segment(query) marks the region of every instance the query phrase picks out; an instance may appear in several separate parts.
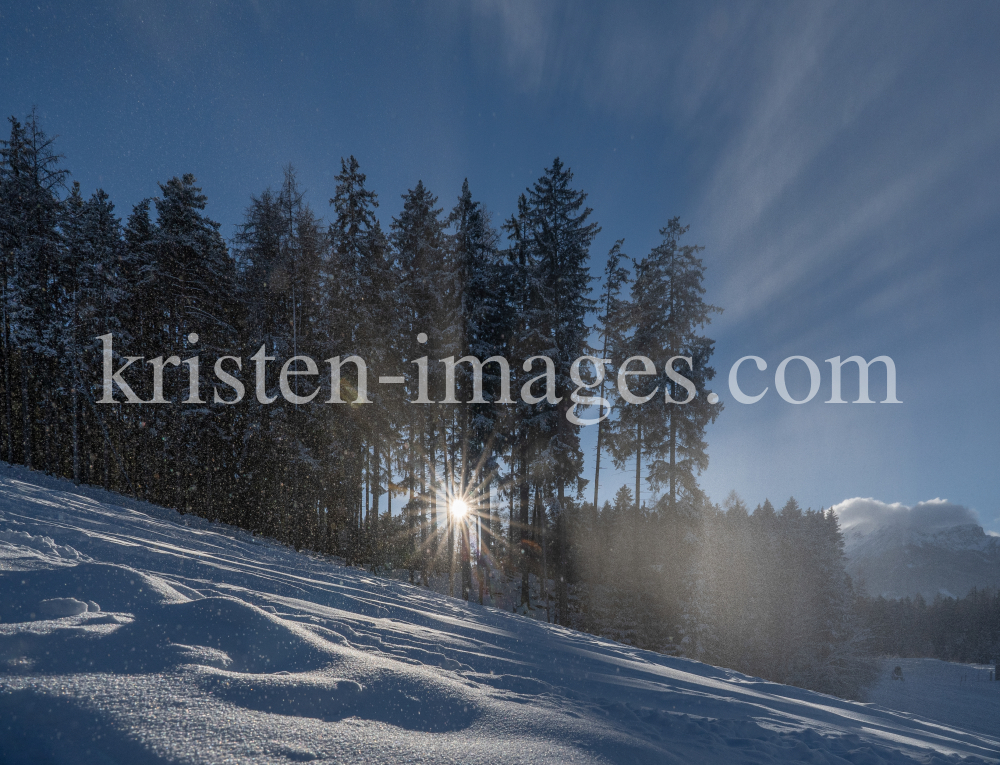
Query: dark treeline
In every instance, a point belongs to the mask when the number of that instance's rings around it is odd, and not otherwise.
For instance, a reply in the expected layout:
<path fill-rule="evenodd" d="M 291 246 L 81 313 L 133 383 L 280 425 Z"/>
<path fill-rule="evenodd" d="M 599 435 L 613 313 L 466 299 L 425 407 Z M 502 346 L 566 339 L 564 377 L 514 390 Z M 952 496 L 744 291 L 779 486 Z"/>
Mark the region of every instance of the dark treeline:
<path fill-rule="evenodd" d="M 752 515 L 734 498 L 725 511 L 709 503 L 696 480 L 708 463 L 705 430 L 723 408 L 707 399 L 714 342 L 701 333 L 719 309 L 705 302 L 700 247 L 681 243 L 687 228 L 674 218 L 661 229 L 661 243 L 641 258 L 625 255 L 621 239 L 611 249 L 599 290 L 590 275 L 591 247 L 599 228 L 567 168 L 557 159 L 517 201 L 512 215 L 500 222 L 474 197 L 467 182 L 450 208 L 418 181 L 386 229 L 376 217 L 378 201 L 354 157 L 342 160 L 326 221 L 309 206 L 291 167 L 278 185 L 252 198 L 230 244 L 204 212 L 207 201 L 191 175 L 170 179 L 122 219 L 103 190 L 85 197 L 33 115 L 23 123 L 11 117 L 10 137 L 0 145 L 0 246 L 2 250 L 2 458 L 233 525 L 376 570 L 407 569 L 412 582 L 446 572 L 466 599 L 474 589 L 473 557 L 518 584 L 522 611 L 542 606 L 552 619 L 648 648 L 698 657 L 777 680 L 852 696 L 865 680 L 839 529 L 831 513 L 801 511 L 793 500 L 778 514 L 767 504 Z M 131 386 L 141 403 L 102 404 L 102 335 L 114 334 L 113 366 Z M 574 360 L 589 353 L 608 361 L 608 383 L 588 392 L 607 401 L 574 408 L 575 374 L 596 382 L 594 365 L 573 369 Z M 634 481 L 599 509 L 602 458 L 634 473 Z M 594 475 L 584 475 L 580 419 L 600 416 Z M 280 369 L 310 372 L 306 359 L 344 361 L 339 386 L 330 381 L 331 369 L 280 383 Z M 469 363 L 443 364 L 466 357 L 509 359 L 509 392 L 499 362 L 486 363 L 479 392 Z M 368 363 L 368 401 L 359 400 L 359 373 L 351 355 Z M 220 369 L 243 382 L 246 396 L 235 405 L 236 386 L 221 385 Z M 552 360 L 551 390 L 540 359 L 526 371 L 521 363 L 540 355 Z M 374 385 L 379 374 L 404 376 L 402 385 Z M 620 371 L 630 372 L 626 394 L 614 384 Z M 460 500 L 472 510 L 460 520 L 450 512 Z M 253 373 L 264 364 L 268 372 L 258 387 Z"/>
<path fill-rule="evenodd" d="M 704 506 L 699 517 L 687 518 L 678 526 L 660 514 L 636 510 L 630 490 L 623 486 L 613 504 L 606 504 L 598 515 L 589 509 L 581 529 L 587 540 L 582 558 L 589 564 L 580 579 L 587 606 L 579 621 L 585 629 L 645 648 L 688 656 L 766 679 L 853 698 L 875 677 L 876 667 L 865 639 L 868 634 L 857 610 L 857 598 L 844 566 L 843 541 L 835 514 L 830 511 L 803 510 L 793 497 L 777 513 L 768 500 L 749 513 L 743 501 L 733 492 L 722 507 Z"/>
<path fill-rule="evenodd" d="M 699 566 L 705 654 L 712 663 L 737 668 L 749 674 L 846 697 L 857 697 L 861 689 L 874 679 L 877 665 L 866 658 L 869 654 L 863 641 L 866 631 L 856 611 L 857 597 L 844 565 L 843 539 L 834 512 L 805 510 L 791 497 L 777 513 L 768 500 L 749 514 L 741 500 L 733 494 L 725 502 L 725 513 L 717 510 L 706 518 L 702 559 Z"/>
<path fill-rule="evenodd" d="M 921 595 L 896 600 L 881 598 L 864 598 L 860 604 L 860 611 L 869 630 L 872 651 L 881 655 L 905 657 L 927 657 L 966 663 L 994 663 L 1000 660 L 1000 590 L 974 588 L 963 598 L 937 596 L 929 604 Z"/>

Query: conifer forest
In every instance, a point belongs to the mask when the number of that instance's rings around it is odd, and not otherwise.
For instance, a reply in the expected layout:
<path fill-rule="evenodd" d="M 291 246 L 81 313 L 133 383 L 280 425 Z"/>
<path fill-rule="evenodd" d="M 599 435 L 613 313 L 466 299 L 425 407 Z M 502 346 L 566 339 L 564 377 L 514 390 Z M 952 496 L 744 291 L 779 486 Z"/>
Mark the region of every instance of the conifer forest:
<path fill-rule="evenodd" d="M 166 179 L 130 210 L 119 210 L 107 194 L 72 179 L 58 147 L 34 114 L 9 120 L 9 135 L 0 145 L 0 241 L 2 276 L 1 459 L 270 536 L 307 554 L 340 556 L 349 564 L 421 584 L 446 574 L 453 595 L 482 602 L 481 584 L 510 586 L 520 612 L 652 650 L 687 656 L 781 682 L 854 698 L 872 677 L 875 638 L 894 629 L 892 620 L 875 620 L 845 571 L 842 534 L 832 511 L 803 509 L 791 498 L 778 510 L 769 501 L 751 511 L 735 493 L 716 506 L 698 486 L 709 459 L 706 431 L 724 409 L 707 396 L 713 378 L 711 320 L 719 312 L 702 284 L 712 256 L 690 241 L 679 218 L 664 219 L 658 247 L 630 253 L 624 231 L 609 253 L 592 251 L 600 219 L 558 157 L 506 211 L 486 210 L 469 181 L 458 190 L 429 190 L 418 179 L 403 195 L 402 211 L 387 224 L 378 218 L 379 197 L 353 155 L 341 160 L 329 198 L 306 199 L 292 167 L 248 200 L 231 242 L 223 239 L 194 174 Z M 582 370 L 595 385 L 585 414 L 598 422 L 582 426 L 566 415 L 574 403 L 573 361 L 585 355 L 608 361 Z M 367 386 L 357 364 L 340 364 L 338 379 L 294 360 L 356 357 L 367 362 Z M 127 403 L 118 386 L 109 405 L 103 381 L 108 360 L 140 402 Z M 602 502 L 602 472 L 612 465 L 633 477 Z M 627 398 L 614 383 L 629 359 L 650 358 L 652 370 L 631 368 Z M 535 356 L 552 360 L 552 391 L 523 362 Z M 509 359 L 509 370 L 488 361 L 477 381 L 471 363 L 442 364 L 465 357 Z M 596 457 L 585 473 L 582 428 L 596 428 Z M 378 375 L 401 375 L 400 385 L 375 385 Z"/>

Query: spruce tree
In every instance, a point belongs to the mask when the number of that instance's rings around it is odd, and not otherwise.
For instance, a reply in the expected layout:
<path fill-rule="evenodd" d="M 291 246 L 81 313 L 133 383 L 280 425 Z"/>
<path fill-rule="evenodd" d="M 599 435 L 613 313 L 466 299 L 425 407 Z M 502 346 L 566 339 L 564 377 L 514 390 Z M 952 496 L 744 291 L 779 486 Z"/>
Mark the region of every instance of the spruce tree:
<path fill-rule="evenodd" d="M 573 174 L 557 157 L 529 191 L 526 215 L 528 247 L 531 259 L 531 288 L 538 296 L 530 321 L 533 331 L 555 366 L 555 392 L 557 403 L 540 404 L 534 418 L 544 443 L 537 469 L 541 477 L 556 488 L 555 517 L 559 568 L 558 585 L 558 620 L 563 624 L 567 618 L 567 579 L 570 573 L 567 526 L 571 513 L 566 490 L 569 486 L 574 495 L 583 488 L 579 427 L 571 424 L 566 415 L 572 405 L 570 396 L 574 388 L 570 375 L 570 368 L 574 360 L 588 352 L 586 316 L 595 304 L 590 298 L 589 248 L 600 227 L 589 219 L 593 211 L 584 205 L 587 194 L 571 187 Z"/>
<path fill-rule="evenodd" d="M 507 346 L 508 357 L 519 362 L 543 354 L 546 346 L 544 337 L 536 331 L 535 317 L 542 296 L 534 287 L 528 200 L 527 195 L 520 194 L 516 211 L 502 226 L 510 241 L 506 253 L 511 286 L 511 307 L 514 320 Z M 540 405 L 529 403 L 519 396 L 514 407 L 511 430 L 514 434 L 507 487 L 511 502 L 508 545 L 512 567 L 519 569 L 521 575 L 520 606 L 526 609 L 530 607 L 528 544 L 530 540 L 529 520 L 530 474 L 534 456 L 539 450 L 539 419 L 535 416 Z M 537 373 L 534 369 L 525 370 L 518 364 L 512 371 L 512 387 L 519 389 Z"/>
<path fill-rule="evenodd" d="M 61 325 L 57 300 L 50 289 L 57 276 L 62 255 L 62 244 L 59 226 L 62 206 L 60 196 L 68 172 L 60 167 L 61 156 L 55 153 L 54 140 L 46 135 L 33 111 L 24 126 L 11 117 L 11 136 L 2 146 L 2 235 L 5 256 L 4 333 L 9 336 L 5 358 L 6 365 L 17 364 L 19 368 L 22 458 L 29 468 L 34 465 L 35 419 L 42 414 L 48 422 L 55 414 L 47 386 L 37 384 L 43 376 L 57 376 L 57 358 Z"/>
<path fill-rule="evenodd" d="M 436 197 L 418 180 L 416 186 L 403 195 L 403 209 L 391 223 L 390 236 L 398 262 L 400 290 L 400 350 L 406 372 L 406 397 L 409 402 L 419 398 L 418 372 L 412 360 L 420 357 L 441 358 L 445 347 L 445 331 L 453 323 L 449 309 L 453 294 L 444 219 Z M 420 567 L 425 581 L 436 554 L 439 523 L 437 457 L 440 448 L 437 409 L 430 410 L 425 406 L 407 407 L 409 433 L 407 480 L 410 498 L 408 505 L 408 522 L 415 536 L 414 564 Z M 428 393 L 431 401 L 442 398 L 437 364 L 428 367 Z M 417 336 L 422 333 L 427 336 L 427 343 L 418 343 Z"/>
<path fill-rule="evenodd" d="M 392 342 L 398 331 L 395 303 L 396 287 L 389 244 L 375 215 L 377 195 L 366 188 L 366 175 L 360 172 L 358 161 L 353 156 L 341 161 L 341 171 L 336 177 L 336 194 L 330 201 L 335 213 L 329 232 L 331 250 L 323 275 L 326 291 L 325 326 L 341 358 L 357 354 L 375 369 L 384 368 L 395 353 Z M 348 560 L 367 558 L 378 537 L 378 504 L 381 488 L 383 448 L 388 431 L 385 404 L 376 391 L 368 391 L 374 406 L 351 407 L 349 412 L 337 411 L 345 420 L 333 450 L 342 456 L 343 476 L 340 482 L 342 510 L 348 517 L 351 537 Z M 357 378 L 344 377 L 345 386 L 357 386 Z"/>
<path fill-rule="evenodd" d="M 199 355 L 205 367 L 231 347 L 236 335 L 235 265 L 220 234 L 219 224 L 203 215 L 207 200 L 190 173 L 160 185 L 162 196 L 154 200 L 158 220 L 149 243 L 153 257 L 145 276 L 147 291 L 154 300 L 151 314 L 156 326 L 153 346 L 181 358 Z M 165 466 L 169 480 L 160 482 L 160 498 L 182 511 L 203 510 L 213 491 L 212 455 L 228 441 L 225 424 L 210 412 L 207 386 L 198 386 L 192 398 L 189 381 L 194 372 L 183 364 L 165 374 L 164 398 L 185 405 L 185 416 L 160 420 Z"/>
<path fill-rule="evenodd" d="M 124 251 L 122 266 L 124 293 L 119 310 L 123 325 L 129 329 L 127 343 L 117 342 L 113 349 L 113 363 L 120 365 L 124 356 L 145 356 L 147 349 L 158 348 L 162 319 L 156 253 L 153 245 L 157 229 L 150 213 L 153 199 L 146 198 L 134 206 L 126 222 L 123 233 Z M 130 461 L 138 495 L 156 502 L 160 497 L 160 485 L 164 478 L 166 468 L 163 459 L 161 420 L 166 420 L 169 415 L 162 408 L 152 404 L 132 405 L 132 417 L 139 427 L 133 430 L 134 438 Z M 133 386 L 137 395 L 148 400 L 152 393 L 145 390 L 147 383 L 135 381 Z"/>
<path fill-rule="evenodd" d="M 503 356 L 511 325 L 510 294 L 507 265 L 500 256 L 497 234 L 483 205 L 473 199 L 466 179 L 458 200 L 449 218 L 454 231 L 452 238 L 452 259 L 458 314 L 456 324 L 460 332 L 455 353 L 456 359 L 471 356 L 484 362 L 493 356 Z M 496 361 L 482 367 L 482 402 L 473 401 L 475 390 L 472 367 L 462 364 L 456 373 L 460 414 L 458 422 L 461 433 L 461 464 L 458 491 L 474 509 L 476 524 L 486 519 L 487 532 L 491 531 L 490 495 L 493 476 L 498 466 L 495 450 L 506 443 L 499 433 L 506 408 L 499 403 L 503 389 L 503 372 Z M 463 573 L 468 562 L 463 557 Z"/>
<path fill-rule="evenodd" d="M 601 351 L 600 358 L 613 362 L 613 358 L 625 342 L 620 330 L 627 305 L 620 297 L 620 292 L 629 279 L 628 271 L 620 265 L 624 256 L 620 249 L 625 240 L 619 239 L 611 249 L 608 254 L 604 275 L 604 291 L 601 301 L 601 313 L 598 318 L 600 327 Z M 600 471 L 602 452 L 605 447 L 603 438 L 608 427 L 605 419 L 601 419 L 598 423 L 594 483 L 594 508 L 596 509 L 599 501 Z M 605 386 L 607 374 L 601 374 L 602 381 L 597 398 L 605 398 Z M 599 415 L 607 414 L 602 411 Z"/>
<path fill-rule="evenodd" d="M 74 183 L 69 197 L 65 202 L 61 228 L 65 246 L 55 287 L 60 296 L 63 318 L 59 344 L 64 360 L 64 373 L 69 391 L 72 450 L 72 477 L 75 482 L 81 482 L 81 440 L 87 441 L 82 425 L 89 421 L 95 431 L 91 436 L 102 444 L 104 485 L 108 489 L 110 480 L 109 447 L 109 423 L 128 428 L 131 412 L 101 410 L 95 409 L 102 356 L 101 336 L 112 333 L 121 347 L 129 342 L 125 276 L 123 272 L 124 254 L 120 222 L 114 213 L 114 206 L 104 191 L 99 189 L 86 202 L 81 197 L 79 183 Z M 114 460 L 119 471 L 124 467 L 116 453 Z"/>
<path fill-rule="evenodd" d="M 295 170 L 289 165 L 277 194 L 269 189 L 252 199 L 236 237 L 241 296 L 246 308 L 245 346 L 251 355 L 263 347 L 266 356 L 284 361 L 302 355 L 312 358 L 329 350 L 322 335 L 323 285 L 320 278 L 321 265 L 326 254 L 326 236 L 299 189 Z M 265 389 L 267 399 L 281 399 L 270 405 L 259 404 L 255 396 L 244 405 L 246 425 L 259 435 L 251 449 L 243 439 L 236 453 L 240 472 L 250 484 L 256 515 L 282 527 L 280 534 L 298 548 L 312 543 L 330 546 L 333 542 L 332 517 L 322 503 L 330 473 L 321 467 L 327 454 L 330 423 L 327 411 L 286 403 L 273 375 Z M 310 395 L 296 379 L 291 394 L 303 397 Z"/>
<path fill-rule="evenodd" d="M 708 403 L 707 383 L 714 378 L 715 370 L 709 365 L 715 342 L 699 333 L 721 309 L 704 302 L 704 264 L 697 254 L 703 248 L 693 245 L 682 245 L 679 240 L 688 229 L 675 217 L 660 232 L 663 239 L 637 267 L 636 290 L 633 301 L 634 349 L 652 359 L 658 374 L 652 380 L 658 392 L 643 409 L 650 462 L 648 480 L 653 491 L 665 488 L 664 509 L 675 516 L 682 500 L 698 501 L 697 475 L 709 465 L 704 430 L 722 411 L 722 403 Z M 669 372 L 674 371 L 691 382 L 685 384 Z"/>

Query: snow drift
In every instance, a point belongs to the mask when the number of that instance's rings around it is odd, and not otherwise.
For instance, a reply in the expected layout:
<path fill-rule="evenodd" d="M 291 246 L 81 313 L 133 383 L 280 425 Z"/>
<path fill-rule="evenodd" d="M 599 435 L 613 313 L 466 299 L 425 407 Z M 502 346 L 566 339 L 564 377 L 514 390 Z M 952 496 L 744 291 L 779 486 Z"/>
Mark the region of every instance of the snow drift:
<path fill-rule="evenodd" d="M 1000 736 L 762 681 L 691 661 L 661 656 L 379 578 L 192 517 L 3 465 L 0 481 L 0 762 L 462 762 L 625 762 L 630 763 L 909 762 L 1000 761 Z"/>

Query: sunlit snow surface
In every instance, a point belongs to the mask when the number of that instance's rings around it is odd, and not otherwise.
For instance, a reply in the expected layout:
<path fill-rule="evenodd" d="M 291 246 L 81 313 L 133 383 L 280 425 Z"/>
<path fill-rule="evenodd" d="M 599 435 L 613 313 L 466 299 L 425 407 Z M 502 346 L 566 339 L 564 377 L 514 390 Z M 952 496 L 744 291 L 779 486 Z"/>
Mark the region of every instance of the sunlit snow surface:
<path fill-rule="evenodd" d="M 19 469 L 0 465 L 0 763 L 89 762 L 450 762 L 793 763 L 953 762 L 969 756 L 1000 762 L 1000 720 L 994 732 L 977 732 L 765 682 L 695 662 L 663 657 L 335 565 L 222 526 Z"/>

